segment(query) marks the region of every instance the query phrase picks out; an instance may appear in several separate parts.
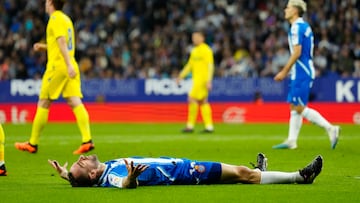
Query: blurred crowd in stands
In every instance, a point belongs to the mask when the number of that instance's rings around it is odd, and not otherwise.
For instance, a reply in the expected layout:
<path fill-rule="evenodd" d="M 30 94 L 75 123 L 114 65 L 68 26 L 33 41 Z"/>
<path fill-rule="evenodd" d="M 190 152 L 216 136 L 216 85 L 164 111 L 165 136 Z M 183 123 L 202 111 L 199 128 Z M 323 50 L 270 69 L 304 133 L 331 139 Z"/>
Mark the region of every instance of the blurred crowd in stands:
<path fill-rule="evenodd" d="M 216 66 L 215 77 L 272 77 L 286 62 L 289 56 L 287 37 L 288 23 L 284 18 L 284 10 L 287 0 L 151 0 L 100 0 L 82 1 L 68 2 L 63 10 L 73 19 L 77 36 L 76 41 L 77 49 L 76 56 L 83 78 L 118 79 L 141 78 L 171 78 L 176 76 L 187 60 L 191 49 L 191 33 L 196 30 L 203 30 L 206 35 L 206 42 L 213 48 Z M 304 17 L 312 26 L 315 38 L 314 60 L 318 77 L 329 75 L 338 75 L 342 77 L 360 77 L 360 0 L 317 0 L 308 2 L 308 10 Z M 44 71 L 46 63 L 46 53 L 34 53 L 32 47 L 35 42 L 45 41 L 45 34 L 48 17 L 44 11 L 45 1 L 35 0 L 0 0 L 0 80 L 33 78 L 38 80 Z"/>

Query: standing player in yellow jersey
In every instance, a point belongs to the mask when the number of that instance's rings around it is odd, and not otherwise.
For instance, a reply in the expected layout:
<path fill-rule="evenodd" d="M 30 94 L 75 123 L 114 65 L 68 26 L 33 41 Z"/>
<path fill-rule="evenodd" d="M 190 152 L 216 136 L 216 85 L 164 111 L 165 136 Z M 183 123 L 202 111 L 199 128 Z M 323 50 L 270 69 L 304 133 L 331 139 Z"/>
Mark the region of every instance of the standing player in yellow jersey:
<path fill-rule="evenodd" d="M 5 164 L 5 152 L 4 150 L 5 136 L 1 123 L 0 126 L 0 176 L 6 176 L 7 174 Z"/>
<path fill-rule="evenodd" d="M 19 150 L 27 151 L 31 153 L 36 153 L 38 148 L 38 144 L 41 131 L 47 122 L 49 110 L 51 103 L 59 98 L 60 94 L 64 97 L 68 104 L 72 109 L 82 136 L 82 145 L 72 153 L 77 154 L 83 154 L 95 148 L 92 142 L 89 123 L 89 115 L 81 100 L 82 97 L 80 75 L 78 65 L 75 59 L 75 40 L 73 24 L 70 18 L 65 14 L 61 10 L 65 4 L 65 0 L 45 0 L 46 13 L 50 16 L 46 30 L 46 44 L 40 43 L 34 43 L 34 51 L 47 51 L 47 57 L 48 59 L 45 73 L 43 77 L 36 114 L 33 123 L 30 141 L 21 143 L 15 143 L 15 147 Z"/>
<path fill-rule="evenodd" d="M 184 78 L 190 73 L 192 74 L 192 87 L 188 95 L 188 116 L 186 128 L 183 129 L 183 132 L 188 133 L 193 132 L 197 117 L 198 113 L 199 106 L 200 106 L 200 110 L 205 126 L 204 133 L 210 133 L 214 131 L 213 123 L 212 118 L 212 111 L 209 103 L 208 102 L 208 96 L 209 92 L 212 88 L 212 82 L 214 70 L 214 64 L 213 53 L 211 49 L 205 42 L 205 37 L 203 33 L 197 31 L 192 34 L 192 41 L 195 46 L 191 52 L 190 57 L 187 63 L 181 72 L 177 79 L 177 83 Z"/>

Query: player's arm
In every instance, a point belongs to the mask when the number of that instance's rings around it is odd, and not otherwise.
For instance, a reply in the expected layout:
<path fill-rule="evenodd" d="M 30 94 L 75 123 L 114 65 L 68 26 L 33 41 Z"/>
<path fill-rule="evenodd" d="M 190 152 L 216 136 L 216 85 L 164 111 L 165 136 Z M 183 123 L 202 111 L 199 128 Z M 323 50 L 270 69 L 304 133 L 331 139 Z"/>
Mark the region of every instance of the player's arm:
<path fill-rule="evenodd" d="M 62 178 L 69 181 L 68 172 L 67 168 L 66 168 L 68 164 L 67 161 L 63 166 L 59 166 L 61 165 L 55 160 L 48 160 L 48 162 L 58 173 Z"/>
<path fill-rule="evenodd" d="M 186 77 L 190 72 L 191 71 L 191 67 L 190 63 L 187 63 L 182 70 L 179 75 L 179 78 L 182 79 Z"/>
<path fill-rule="evenodd" d="M 38 42 L 39 43 L 36 43 L 33 45 L 33 49 L 36 51 L 46 51 L 47 49 L 47 45 L 44 43 Z"/>
<path fill-rule="evenodd" d="M 209 64 L 208 66 L 209 70 L 209 74 L 207 84 L 207 89 L 210 90 L 212 89 L 212 84 L 214 69 L 214 64 Z"/>
<path fill-rule="evenodd" d="M 61 53 L 63 57 L 65 62 L 68 69 L 68 75 L 69 73 L 70 78 L 74 78 L 76 75 L 75 69 L 71 63 L 69 52 L 67 46 L 66 40 L 64 36 L 61 36 L 57 38 L 57 42 Z"/>
<path fill-rule="evenodd" d="M 300 56 L 301 55 L 302 47 L 301 45 L 297 45 L 293 46 L 293 52 L 288 60 L 286 64 L 282 69 L 274 78 L 275 81 L 280 81 L 284 79 L 287 75 L 291 69 L 292 65 L 293 66 Z"/>
<path fill-rule="evenodd" d="M 192 66 L 193 50 L 190 54 L 190 56 L 187 62 L 181 71 L 177 79 L 177 83 L 179 83 L 181 79 L 182 80 L 183 79 L 191 72 Z"/>
<path fill-rule="evenodd" d="M 191 67 L 190 60 L 184 67 L 181 71 L 179 75 L 176 80 L 176 82 L 178 85 L 180 81 L 188 75 L 191 71 Z"/>
<path fill-rule="evenodd" d="M 215 67 L 214 66 L 214 62 L 213 55 L 212 51 L 209 52 L 208 65 L 208 72 L 209 70 L 208 75 L 207 86 L 208 90 L 211 90 L 212 88 L 212 83 L 214 72 Z"/>
<path fill-rule="evenodd" d="M 128 171 L 128 176 L 122 180 L 122 187 L 125 188 L 136 188 L 138 185 L 137 177 L 149 167 L 148 165 L 142 164 L 137 164 L 135 167 L 134 164 L 131 160 L 130 164 L 125 158 L 124 161 Z"/>
<path fill-rule="evenodd" d="M 209 73 L 208 78 L 208 82 L 211 82 L 213 80 L 214 70 L 214 63 L 209 63 L 208 65 Z"/>

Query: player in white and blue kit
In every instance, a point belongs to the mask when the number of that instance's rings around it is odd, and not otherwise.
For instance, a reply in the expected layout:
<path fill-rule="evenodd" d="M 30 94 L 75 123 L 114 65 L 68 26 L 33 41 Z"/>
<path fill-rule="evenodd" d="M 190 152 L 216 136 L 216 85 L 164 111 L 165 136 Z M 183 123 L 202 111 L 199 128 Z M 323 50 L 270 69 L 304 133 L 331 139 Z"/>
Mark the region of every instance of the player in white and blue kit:
<path fill-rule="evenodd" d="M 264 154 L 259 153 L 257 159 L 257 163 L 254 170 L 244 166 L 237 166 L 218 162 L 198 161 L 181 158 L 170 158 L 165 157 L 159 158 L 150 158 L 134 157 L 110 160 L 104 163 L 100 162 L 96 155 L 85 156 L 81 155 L 77 161 L 73 163 L 69 171 L 66 168 L 67 164 L 61 167 L 56 160 L 48 160 L 53 168 L 57 170 L 61 177 L 69 181 L 73 187 L 89 187 L 93 186 L 102 187 L 131 188 L 135 188 L 139 186 L 168 185 L 190 185 L 213 184 L 234 184 L 238 183 L 259 184 L 285 184 L 290 183 L 311 184 L 321 171 L 323 160 L 321 156 L 317 156 L 311 163 L 299 171 L 291 172 L 266 171 L 267 167 L 267 159 Z"/>
<path fill-rule="evenodd" d="M 199 162 L 186 159 L 170 158 L 160 157 L 162 158 L 143 158 L 139 157 L 137 158 L 126 158 L 127 162 L 132 162 L 136 165 L 141 164 L 145 164 L 149 167 L 137 177 L 139 186 L 160 185 L 183 185 L 206 184 L 216 183 L 220 180 L 221 172 L 221 167 L 220 163 L 212 162 Z M 99 181 L 99 186 L 106 187 L 112 186 L 119 187 L 123 187 L 121 178 L 127 177 L 128 171 L 124 159 L 118 159 L 105 162 L 106 168 Z"/>
<path fill-rule="evenodd" d="M 291 55 L 287 63 L 279 73 L 273 79 L 277 81 L 281 81 L 290 73 L 291 77 L 290 86 L 287 100 L 290 104 L 291 113 L 290 111 L 289 129 L 288 138 L 282 143 L 272 147 L 276 149 L 293 149 L 297 148 L 297 140 L 302 123 L 303 117 L 323 128 L 327 131 L 330 141 L 332 150 L 335 148 L 338 140 L 339 132 L 339 126 L 335 126 L 331 124 L 317 111 L 311 108 L 307 107 L 310 92 L 315 76 L 313 61 L 314 38 L 312 30 L 310 26 L 302 17 L 306 9 L 306 3 L 302 0 L 289 0 L 286 8 L 285 9 L 285 19 L 288 20 L 291 25 L 288 35 L 289 48 L 291 53 Z"/>

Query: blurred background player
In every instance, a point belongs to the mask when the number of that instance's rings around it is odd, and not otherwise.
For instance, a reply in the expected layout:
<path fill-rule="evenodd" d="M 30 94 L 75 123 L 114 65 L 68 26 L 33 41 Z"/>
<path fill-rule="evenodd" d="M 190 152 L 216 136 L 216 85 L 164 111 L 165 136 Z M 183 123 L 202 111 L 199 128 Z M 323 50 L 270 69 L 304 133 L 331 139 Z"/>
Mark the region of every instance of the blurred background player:
<path fill-rule="evenodd" d="M 314 38 L 312 30 L 310 26 L 302 17 L 306 9 L 306 3 L 302 0 L 289 0 L 285 10 L 285 18 L 291 25 L 288 35 L 288 42 L 291 55 L 283 69 L 273 78 L 277 81 L 282 81 L 288 74 L 291 70 L 291 77 L 290 88 L 287 100 L 290 104 L 290 109 L 289 132 L 287 140 L 283 143 L 272 147 L 276 149 L 293 149 L 297 148 L 297 141 L 302 122 L 303 117 L 321 127 L 327 131 L 331 144 L 331 148 L 334 149 L 337 143 L 339 134 L 339 126 L 335 126 L 331 124 L 317 111 L 311 108 L 307 107 L 308 100 L 310 92 L 315 76 L 315 72 L 312 57 L 313 59 Z"/>
<path fill-rule="evenodd" d="M 6 176 L 7 174 L 5 164 L 5 151 L 4 146 L 5 140 L 5 136 L 1 123 L 0 125 L 0 176 Z"/>
<path fill-rule="evenodd" d="M 51 103 L 59 98 L 60 94 L 64 97 L 68 104 L 72 109 L 82 136 L 82 145 L 72 153 L 77 154 L 83 154 L 95 148 L 91 138 L 88 113 L 81 100 L 82 97 L 80 77 L 78 65 L 74 57 L 75 51 L 75 40 L 73 24 L 70 18 L 61 11 L 65 3 L 65 0 L 46 0 L 45 6 L 46 8 L 46 13 L 50 16 L 46 30 L 46 44 L 40 43 L 34 43 L 34 51 L 47 51 L 48 60 L 46 70 L 42 82 L 37 110 L 34 118 L 30 140 L 22 143 L 15 143 L 15 147 L 19 150 L 27 151 L 31 153 L 36 153 L 40 134 L 45 124 L 47 123 L 49 110 Z"/>
<path fill-rule="evenodd" d="M 183 130 L 183 132 L 187 133 L 193 132 L 194 127 L 197 119 L 199 107 L 200 105 L 200 110 L 201 114 L 205 127 L 203 132 L 210 133 L 214 131 L 214 128 L 212 118 L 212 111 L 210 105 L 208 101 L 208 96 L 209 92 L 212 88 L 212 82 L 214 71 L 214 62 L 213 53 L 211 49 L 205 42 L 205 35 L 201 32 L 197 31 L 192 34 L 192 41 L 195 47 L 192 50 L 189 58 L 187 63 L 184 67 L 177 79 L 177 83 L 184 78 L 190 73 L 192 77 L 192 87 L 188 95 L 188 117 L 186 126 Z"/>

